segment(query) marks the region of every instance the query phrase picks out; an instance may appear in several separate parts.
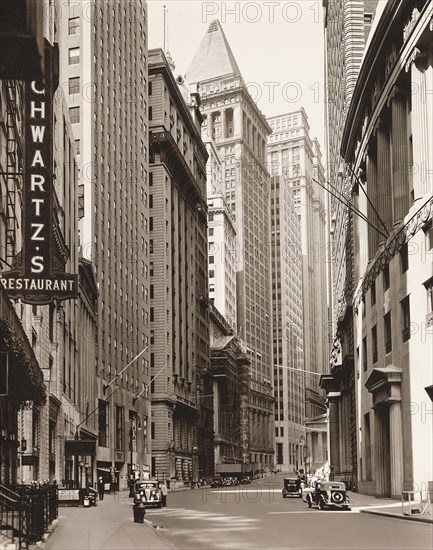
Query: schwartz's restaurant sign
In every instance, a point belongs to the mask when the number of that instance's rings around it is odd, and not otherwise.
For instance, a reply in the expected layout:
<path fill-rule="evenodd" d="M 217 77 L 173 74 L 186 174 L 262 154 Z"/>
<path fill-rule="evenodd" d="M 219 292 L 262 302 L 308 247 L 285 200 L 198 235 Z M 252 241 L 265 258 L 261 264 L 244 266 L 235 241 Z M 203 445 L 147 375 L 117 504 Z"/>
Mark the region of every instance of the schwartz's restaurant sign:
<path fill-rule="evenodd" d="M 45 304 L 58 300 L 70 299 L 77 296 L 78 275 L 64 273 L 66 258 L 59 243 L 60 228 L 55 225 L 53 214 L 53 97 L 56 86 L 55 75 L 57 48 L 46 44 L 45 49 L 45 81 L 29 81 L 25 83 L 24 146 L 23 187 L 23 243 L 21 252 L 13 259 L 11 271 L 0 274 L 0 285 L 11 298 L 21 298 L 23 302 L 35 304 Z"/>

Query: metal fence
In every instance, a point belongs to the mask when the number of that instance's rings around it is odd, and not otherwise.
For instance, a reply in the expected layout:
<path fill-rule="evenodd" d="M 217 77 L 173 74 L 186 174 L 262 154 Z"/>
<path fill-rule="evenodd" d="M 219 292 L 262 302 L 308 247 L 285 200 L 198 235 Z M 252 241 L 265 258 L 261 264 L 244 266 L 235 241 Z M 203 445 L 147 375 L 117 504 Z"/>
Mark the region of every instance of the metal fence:
<path fill-rule="evenodd" d="M 42 539 L 49 526 L 58 516 L 58 489 L 57 484 L 43 483 L 34 483 L 30 485 L 0 486 L 0 521 L 1 533 L 12 541 L 17 542 L 19 549 L 25 548 L 30 544 L 35 543 Z"/>

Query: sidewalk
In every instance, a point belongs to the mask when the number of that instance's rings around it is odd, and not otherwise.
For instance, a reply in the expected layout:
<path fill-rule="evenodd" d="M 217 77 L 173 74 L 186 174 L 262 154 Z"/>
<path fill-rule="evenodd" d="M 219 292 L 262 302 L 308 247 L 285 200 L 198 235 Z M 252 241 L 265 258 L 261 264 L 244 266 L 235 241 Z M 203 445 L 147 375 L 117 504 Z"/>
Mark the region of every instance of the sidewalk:
<path fill-rule="evenodd" d="M 172 547 L 151 524 L 152 509 L 148 509 L 143 524 L 133 522 L 132 499 L 128 498 L 129 491 L 121 491 L 117 493 L 107 493 L 102 501 L 98 501 L 97 507 L 59 507 L 59 525 L 44 544 L 40 545 L 43 550 L 134 550 L 138 549 L 151 550 L 172 550 Z"/>
<path fill-rule="evenodd" d="M 402 506 L 401 501 L 389 498 L 377 498 L 373 496 L 350 492 L 349 497 L 351 501 L 351 509 L 358 512 L 390 517 L 399 519 L 403 519 L 427 523 L 433 523 L 432 513 L 423 515 L 418 514 L 406 515 L 402 513 Z"/>

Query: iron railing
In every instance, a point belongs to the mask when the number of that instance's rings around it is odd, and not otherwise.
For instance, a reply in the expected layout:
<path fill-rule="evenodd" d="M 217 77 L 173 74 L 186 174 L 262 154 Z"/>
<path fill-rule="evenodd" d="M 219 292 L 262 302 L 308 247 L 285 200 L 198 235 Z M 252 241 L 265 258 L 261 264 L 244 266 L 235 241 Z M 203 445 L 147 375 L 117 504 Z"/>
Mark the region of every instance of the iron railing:
<path fill-rule="evenodd" d="M 25 505 L 20 496 L 4 486 L 0 486 L 0 534 L 13 542 L 18 542 L 18 548 L 21 549 L 22 545 L 26 538 Z"/>
<path fill-rule="evenodd" d="M 29 485 L 0 486 L 0 518 L 1 532 L 8 538 L 18 543 L 18 549 L 24 548 L 42 539 L 49 526 L 58 516 L 58 488 L 56 483 L 34 483 Z"/>

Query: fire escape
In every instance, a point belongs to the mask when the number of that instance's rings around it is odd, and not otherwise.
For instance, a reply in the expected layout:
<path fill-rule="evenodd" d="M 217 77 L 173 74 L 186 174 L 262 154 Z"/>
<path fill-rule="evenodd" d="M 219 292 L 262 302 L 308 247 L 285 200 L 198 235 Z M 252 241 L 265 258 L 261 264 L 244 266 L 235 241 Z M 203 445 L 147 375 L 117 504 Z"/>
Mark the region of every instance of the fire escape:
<path fill-rule="evenodd" d="M 5 155 L 1 157 L 0 164 L 1 190 L 1 199 L 0 210 L 5 226 L 5 233 L 3 241 L 0 245 L 0 269 L 3 271 L 11 268 L 18 244 L 17 239 L 17 233 L 20 227 L 20 204 L 22 196 L 22 161 L 23 157 L 22 136 L 22 123 L 20 109 L 20 97 L 22 93 L 22 85 L 16 80 L 5 80 L 3 88 L 4 92 L 5 106 L 4 134 L 6 139 L 5 148 Z"/>

